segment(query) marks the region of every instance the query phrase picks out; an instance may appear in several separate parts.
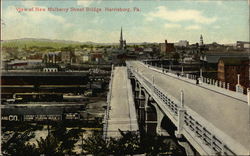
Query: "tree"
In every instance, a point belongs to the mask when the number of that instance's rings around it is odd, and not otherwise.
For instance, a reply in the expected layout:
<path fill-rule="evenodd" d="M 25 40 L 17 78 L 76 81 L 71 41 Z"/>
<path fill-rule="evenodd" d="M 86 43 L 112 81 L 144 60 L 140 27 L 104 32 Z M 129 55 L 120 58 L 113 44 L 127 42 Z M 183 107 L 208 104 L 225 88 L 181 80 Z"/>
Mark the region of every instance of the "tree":
<path fill-rule="evenodd" d="M 103 139 L 101 134 L 95 133 L 94 132 L 91 136 L 86 139 L 83 139 L 84 143 L 82 146 L 82 148 L 85 152 L 86 153 L 96 155 L 107 155 L 109 153 L 108 150 L 108 146 L 107 142 Z"/>
<path fill-rule="evenodd" d="M 175 61 L 177 61 L 181 58 L 180 57 L 179 53 L 175 52 L 172 57 Z"/>
<path fill-rule="evenodd" d="M 121 135 L 121 137 L 119 138 L 109 138 L 108 140 L 104 140 L 101 134 L 95 133 L 91 136 L 86 139 L 84 139 L 84 143 L 82 147 L 84 151 L 88 154 L 99 155 L 110 155 L 108 154 L 116 155 L 133 154 L 140 153 L 140 139 L 138 134 L 133 132 L 127 131 L 128 132 L 123 132 L 119 130 Z"/>
<path fill-rule="evenodd" d="M 51 133 L 57 140 L 59 145 L 58 150 L 59 150 L 64 153 L 69 154 L 73 154 L 73 150 L 75 146 L 75 144 L 79 139 L 80 135 L 83 131 L 79 128 L 77 129 L 73 129 L 67 130 L 65 125 L 64 122 L 61 122 L 56 125 L 56 126 L 52 128 Z"/>
<path fill-rule="evenodd" d="M 134 154 L 139 152 L 140 150 L 140 139 L 138 134 L 134 132 L 130 131 L 122 132 L 124 131 L 119 130 L 122 137 L 117 139 L 116 141 L 115 139 L 113 140 L 117 145 L 119 147 L 115 148 L 117 149 L 116 153 L 127 154 Z M 111 147 L 112 146 L 108 147 L 111 148 Z"/>
<path fill-rule="evenodd" d="M 168 138 L 157 136 L 144 136 L 141 141 L 141 146 L 143 153 L 147 153 L 147 155 L 157 155 L 161 154 L 166 155 L 166 154 L 170 156 L 181 155 L 185 155 L 178 147 L 177 149 L 177 145 L 173 145 L 175 144 L 170 140 L 166 139 Z"/>
<path fill-rule="evenodd" d="M 44 155 L 48 156 L 60 155 L 58 144 L 59 146 L 59 144 L 58 140 L 52 135 L 49 133 L 47 137 L 44 140 L 41 136 L 40 140 L 37 140 L 38 148 L 38 152 L 41 154 L 46 154 Z"/>
<path fill-rule="evenodd" d="M 25 143 L 35 136 L 33 132 L 31 130 L 27 130 L 24 132 L 15 132 L 10 139 L 6 142 L 4 142 L 2 146 L 3 152 L 4 155 L 8 155 L 12 156 L 14 155 L 23 156 L 30 155 L 34 156 L 38 155 L 38 153 L 34 145 L 29 144 Z"/>

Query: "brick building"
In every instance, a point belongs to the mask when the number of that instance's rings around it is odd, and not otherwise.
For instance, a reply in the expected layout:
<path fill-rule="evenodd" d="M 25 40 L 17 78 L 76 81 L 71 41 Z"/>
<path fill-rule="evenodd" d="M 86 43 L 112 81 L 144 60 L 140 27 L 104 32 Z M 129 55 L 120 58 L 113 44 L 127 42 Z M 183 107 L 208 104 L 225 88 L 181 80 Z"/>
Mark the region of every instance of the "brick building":
<path fill-rule="evenodd" d="M 174 52 L 175 52 L 175 50 L 174 43 L 168 43 L 166 39 L 165 42 L 166 43 L 160 43 L 160 53 L 164 55 L 167 53 Z"/>
<path fill-rule="evenodd" d="M 223 58 L 223 57 L 219 59 L 218 66 L 218 80 L 223 82 L 230 83 L 230 90 L 234 90 L 234 92 L 236 88 L 235 87 L 238 82 L 238 78 L 237 75 L 240 74 L 240 84 L 243 88 L 245 93 L 247 92 L 247 88 L 250 88 L 249 79 L 249 58 L 246 57 L 242 58 Z"/>

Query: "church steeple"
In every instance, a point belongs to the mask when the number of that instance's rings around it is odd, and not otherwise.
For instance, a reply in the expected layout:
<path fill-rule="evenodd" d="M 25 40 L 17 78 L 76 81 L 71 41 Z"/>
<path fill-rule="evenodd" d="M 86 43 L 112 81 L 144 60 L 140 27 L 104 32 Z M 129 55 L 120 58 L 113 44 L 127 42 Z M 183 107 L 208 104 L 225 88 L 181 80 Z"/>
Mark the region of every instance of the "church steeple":
<path fill-rule="evenodd" d="M 120 41 L 120 48 L 122 51 L 125 47 L 125 42 L 127 42 L 123 40 L 123 39 L 122 26 L 121 28 Z"/>
<path fill-rule="evenodd" d="M 122 26 L 121 28 L 121 32 L 120 37 L 120 41 L 123 41 L 123 37 L 122 30 Z"/>
<path fill-rule="evenodd" d="M 203 44 L 203 36 L 201 34 L 200 39 L 200 46 L 203 46 L 204 42 Z"/>

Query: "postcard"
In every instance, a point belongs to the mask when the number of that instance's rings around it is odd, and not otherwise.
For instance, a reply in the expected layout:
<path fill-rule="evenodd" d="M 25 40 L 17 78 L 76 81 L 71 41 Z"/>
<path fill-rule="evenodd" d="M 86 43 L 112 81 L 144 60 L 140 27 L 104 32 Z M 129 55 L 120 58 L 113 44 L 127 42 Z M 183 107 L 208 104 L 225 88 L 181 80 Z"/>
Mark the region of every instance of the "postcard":
<path fill-rule="evenodd" d="M 212 0 L 127 0 L 62 0 L 1 0 L 1 7 L 1 115 L 0 155 L 145 155 L 250 155 L 250 81 L 249 0 Z"/>

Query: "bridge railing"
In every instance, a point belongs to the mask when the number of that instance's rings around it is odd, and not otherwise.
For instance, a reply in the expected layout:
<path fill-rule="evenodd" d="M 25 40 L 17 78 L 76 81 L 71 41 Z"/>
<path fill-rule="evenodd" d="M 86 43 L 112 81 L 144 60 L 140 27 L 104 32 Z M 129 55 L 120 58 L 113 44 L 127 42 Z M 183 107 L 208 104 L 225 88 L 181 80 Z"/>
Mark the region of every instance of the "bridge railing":
<path fill-rule="evenodd" d="M 185 81 L 189 83 L 196 84 L 196 86 L 198 81 L 200 87 L 215 91 L 225 95 L 229 96 L 242 100 L 246 99 L 245 98 L 244 90 L 242 86 L 238 85 L 239 90 L 238 88 L 237 90 L 237 84 L 236 87 L 236 91 L 230 90 L 231 87 L 232 89 L 232 84 L 228 83 L 227 83 L 213 79 L 211 79 L 204 77 L 199 77 L 197 82 L 197 75 L 184 73 L 182 74 L 177 73 L 173 71 L 169 71 L 166 69 L 164 69 L 146 64 L 143 62 L 139 62 L 143 65 L 155 71 L 180 80 Z M 235 87 L 234 85 L 233 87 Z"/>
<path fill-rule="evenodd" d="M 141 79 L 142 82 L 155 94 L 162 100 L 169 109 L 170 111 L 171 109 L 170 113 L 172 113 L 175 117 L 177 120 L 178 112 L 178 108 L 179 108 L 178 104 L 178 100 L 177 100 L 173 97 L 171 95 L 167 95 L 167 97 L 163 90 L 160 89 L 162 88 L 157 87 L 153 84 L 152 83 L 150 80 L 145 77 L 144 77 L 140 74 L 136 74 L 138 73 L 131 68 L 128 68 L 133 71 L 132 72 L 137 78 Z"/>
<path fill-rule="evenodd" d="M 236 155 L 236 152 L 232 152 L 239 147 L 242 148 L 242 146 L 237 144 L 237 147 L 232 148 L 234 149 L 234 150 L 230 149 L 234 146 L 230 145 L 231 148 L 224 142 L 222 140 L 220 137 L 218 137 L 215 132 L 217 132 L 220 130 L 215 130 L 216 128 L 215 127 L 210 125 L 207 121 L 198 115 L 194 115 L 193 111 L 189 108 L 185 106 L 185 108 L 181 107 L 180 101 L 169 95 L 165 92 L 158 86 L 155 85 L 153 80 L 150 81 L 149 79 L 143 76 L 143 74 L 133 68 L 129 62 L 127 62 L 127 66 L 128 68 L 139 82 L 145 87 L 146 86 L 151 93 L 153 92 L 156 97 L 161 100 L 161 101 L 164 105 L 168 107 L 168 112 L 171 112 L 173 118 L 177 120 L 181 120 L 179 118 L 179 111 L 184 109 L 185 111 L 184 115 L 184 119 L 182 119 L 184 122 L 183 129 L 189 133 L 187 134 L 191 134 L 192 138 L 203 145 L 202 146 L 202 147 L 206 146 L 204 150 L 209 154 L 235 155 Z M 229 138 L 226 140 L 230 140 L 231 143 L 232 139 Z M 222 134 L 222 132 L 218 132 L 217 134 Z"/>
<path fill-rule="evenodd" d="M 207 85 L 212 87 L 212 86 L 225 89 L 228 90 L 233 87 L 235 88 L 237 86 L 232 86 L 232 84 L 221 81 L 214 79 L 201 76 L 197 76 L 196 74 L 182 73 L 178 71 L 179 72 L 175 72 L 171 70 L 162 68 L 160 67 L 154 66 L 149 64 L 145 64 L 145 62 L 140 62 L 152 69 L 158 72 L 159 72 L 167 74 L 171 74 L 171 75 L 179 78 L 186 79 L 190 80 L 192 83 L 196 83 L 198 78 L 199 85 L 203 83 Z M 243 94 L 243 91 L 240 92 L 238 92 Z M 232 90 L 231 90 L 231 91 L 236 92 Z M 235 91 L 237 92 L 237 90 Z"/>
<path fill-rule="evenodd" d="M 188 128 L 186 130 L 195 134 L 193 135 L 202 143 L 207 146 L 211 150 L 213 154 L 232 155 L 236 155 L 236 153 L 231 150 L 219 137 L 212 133 L 212 131 L 208 130 L 209 129 L 194 118 L 189 114 L 188 115 L 188 111 L 186 111 L 184 115 L 184 127 Z"/>
<path fill-rule="evenodd" d="M 112 90 L 113 76 L 114 72 L 113 69 L 113 65 L 112 68 L 110 79 L 109 87 L 109 91 L 107 95 L 107 107 L 104 115 L 103 124 L 104 122 L 103 127 L 103 139 L 107 140 L 105 139 L 107 139 L 108 127 L 109 114 L 110 110 L 110 106 L 111 98 Z"/>
<path fill-rule="evenodd" d="M 154 85 L 149 79 L 145 77 L 140 74 L 135 70 L 128 65 L 128 69 L 132 72 L 135 77 L 141 81 L 138 82 L 140 82 L 147 86 L 147 88 L 157 96 L 160 100 L 164 102 L 165 106 L 167 106 L 170 111 L 169 111 L 177 121 L 178 112 L 180 105 L 179 101 L 170 95 L 168 95 L 159 87 Z"/>

